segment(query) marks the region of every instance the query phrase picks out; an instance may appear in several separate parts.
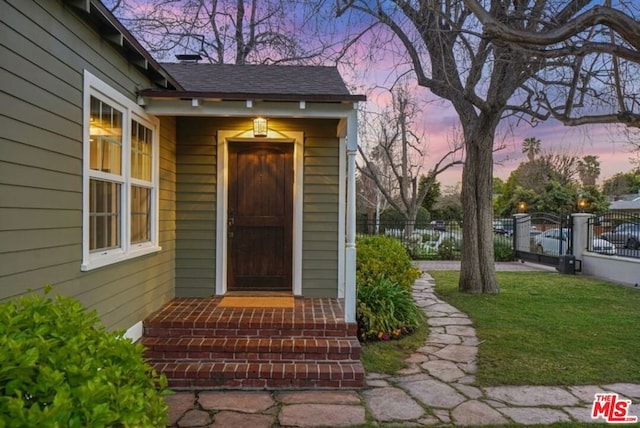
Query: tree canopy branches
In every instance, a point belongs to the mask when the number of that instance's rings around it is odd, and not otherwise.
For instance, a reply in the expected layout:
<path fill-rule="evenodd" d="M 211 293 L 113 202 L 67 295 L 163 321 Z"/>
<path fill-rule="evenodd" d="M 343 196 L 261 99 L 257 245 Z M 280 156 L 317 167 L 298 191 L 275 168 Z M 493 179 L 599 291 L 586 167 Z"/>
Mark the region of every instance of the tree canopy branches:
<path fill-rule="evenodd" d="M 572 126 L 593 123 L 623 123 L 629 126 L 640 126 L 640 68 L 639 64 L 640 28 L 638 4 L 615 0 L 627 9 L 610 7 L 612 0 L 604 0 L 604 5 L 594 6 L 594 0 L 437 0 L 411 2 L 404 0 L 335 0 L 338 14 L 354 10 L 378 21 L 396 35 L 412 65 L 418 84 L 450 102 L 457 113 L 464 132 L 466 159 L 463 173 L 462 194 L 465 209 L 460 290 L 475 293 L 498 291 L 493 262 L 491 223 L 493 215 L 491 206 L 493 165 L 492 148 L 496 130 L 502 118 L 512 115 L 531 122 L 553 118 Z"/>

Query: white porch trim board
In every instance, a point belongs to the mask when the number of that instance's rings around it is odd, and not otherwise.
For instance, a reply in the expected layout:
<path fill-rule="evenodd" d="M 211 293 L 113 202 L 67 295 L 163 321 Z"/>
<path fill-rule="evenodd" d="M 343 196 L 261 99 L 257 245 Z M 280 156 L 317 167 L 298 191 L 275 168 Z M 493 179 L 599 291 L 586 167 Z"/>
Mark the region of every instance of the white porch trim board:
<path fill-rule="evenodd" d="M 127 329 L 125 332 L 123 337 L 130 339 L 133 342 L 137 342 L 143 335 L 143 323 L 144 322 L 140 321 L 135 324 Z"/>
<path fill-rule="evenodd" d="M 347 208 L 346 231 L 345 268 L 345 319 L 348 323 L 356 321 L 356 219 L 356 157 L 358 144 L 357 135 L 357 112 L 355 104 L 352 109 L 347 118 Z"/>
<path fill-rule="evenodd" d="M 339 187 L 338 226 L 338 294 L 338 298 L 345 299 L 345 255 L 346 223 L 346 188 L 347 182 L 346 159 L 346 139 L 340 134 L 339 149 Z"/>

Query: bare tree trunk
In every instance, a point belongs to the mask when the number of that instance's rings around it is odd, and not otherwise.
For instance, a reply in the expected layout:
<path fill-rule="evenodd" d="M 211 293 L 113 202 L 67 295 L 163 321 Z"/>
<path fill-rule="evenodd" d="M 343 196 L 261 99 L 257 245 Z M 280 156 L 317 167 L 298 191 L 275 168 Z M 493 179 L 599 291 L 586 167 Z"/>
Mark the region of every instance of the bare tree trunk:
<path fill-rule="evenodd" d="M 495 270 L 492 226 L 493 214 L 492 200 L 493 142 L 499 115 L 492 115 L 481 114 L 474 126 L 467 126 L 466 139 L 466 159 L 463 171 L 462 193 L 463 215 L 463 236 L 461 254 L 462 259 L 459 283 L 459 291 L 477 294 L 484 293 L 498 293 L 499 291 Z M 464 263 L 468 261 L 478 261 L 478 263 Z"/>

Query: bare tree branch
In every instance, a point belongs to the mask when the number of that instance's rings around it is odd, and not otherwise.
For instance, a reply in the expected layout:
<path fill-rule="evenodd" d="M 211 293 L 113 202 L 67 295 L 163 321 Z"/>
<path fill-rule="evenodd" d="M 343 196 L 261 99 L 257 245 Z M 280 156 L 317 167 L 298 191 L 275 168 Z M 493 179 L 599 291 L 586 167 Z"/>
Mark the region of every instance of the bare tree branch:
<path fill-rule="evenodd" d="M 499 21 L 482 7 L 478 0 L 464 0 L 465 4 L 483 24 L 485 36 L 489 38 L 516 43 L 522 45 L 530 45 L 547 46 L 563 42 L 585 30 L 596 25 L 603 25 L 613 30 L 620 35 L 623 39 L 637 50 L 640 50 L 640 32 L 637 21 L 633 18 L 618 10 L 603 6 L 595 6 L 583 13 L 552 29 L 546 28 L 542 31 L 521 30 L 515 29 Z M 585 0 L 577 7 L 590 3 Z"/>
<path fill-rule="evenodd" d="M 368 151 L 360 147 L 359 152 L 362 160 L 358 167 L 360 173 L 373 181 L 389 204 L 407 219 L 407 227 L 411 228 L 424 199 L 432 186 L 436 183 L 437 176 L 453 166 L 462 164 L 463 138 L 458 138 L 450 144 L 450 148 L 425 175 L 421 174 L 426 150 L 425 139 L 414 129 L 414 121 L 418 116 L 420 111 L 415 101 L 410 95 L 406 86 L 400 85 L 392 91 L 392 106 L 382 114 L 375 123 L 375 134 L 365 137 L 374 144 Z M 419 185 L 422 176 L 423 186 Z M 394 186 L 389 185 L 390 179 Z"/>
<path fill-rule="evenodd" d="M 149 0 L 142 2 L 135 0 L 104 0 L 106 4 L 114 10 L 120 20 L 134 33 L 149 52 L 161 60 L 173 60 L 173 54 L 186 53 L 201 54 L 208 62 L 241 64 L 254 63 L 334 63 L 352 48 L 351 40 L 357 40 L 368 25 L 358 28 L 349 28 L 340 32 L 331 30 L 330 8 L 323 6 L 325 0 Z"/>
<path fill-rule="evenodd" d="M 493 262 L 491 225 L 492 213 L 492 152 L 497 127 L 503 117 L 513 116 L 532 123 L 552 118 L 571 126 L 592 123 L 623 123 L 629 126 L 640 126 L 640 84 L 637 78 L 640 73 L 640 22 L 631 13 L 640 14 L 637 3 L 627 3 L 625 11 L 604 6 L 593 6 L 592 0 L 428 0 L 346 1 L 336 0 L 342 11 L 349 9 L 362 12 L 384 24 L 401 44 L 414 70 L 418 84 L 450 102 L 457 113 L 464 131 L 465 153 L 462 188 L 464 211 L 463 247 L 460 289 L 474 293 L 498 291 Z"/>

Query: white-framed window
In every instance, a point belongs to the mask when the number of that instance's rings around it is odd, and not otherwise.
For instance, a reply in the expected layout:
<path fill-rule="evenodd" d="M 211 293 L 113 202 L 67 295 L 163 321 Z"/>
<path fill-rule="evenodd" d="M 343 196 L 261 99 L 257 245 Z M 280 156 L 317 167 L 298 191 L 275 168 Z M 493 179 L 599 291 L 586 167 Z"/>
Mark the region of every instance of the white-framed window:
<path fill-rule="evenodd" d="M 145 113 L 141 107 L 90 73 L 85 70 L 84 75 L 83 136 L 83 257 L 81 269 L 86 271 L 161 250 L 158 244 L 158 203 L 159 123 L 158 119 Z"/>

